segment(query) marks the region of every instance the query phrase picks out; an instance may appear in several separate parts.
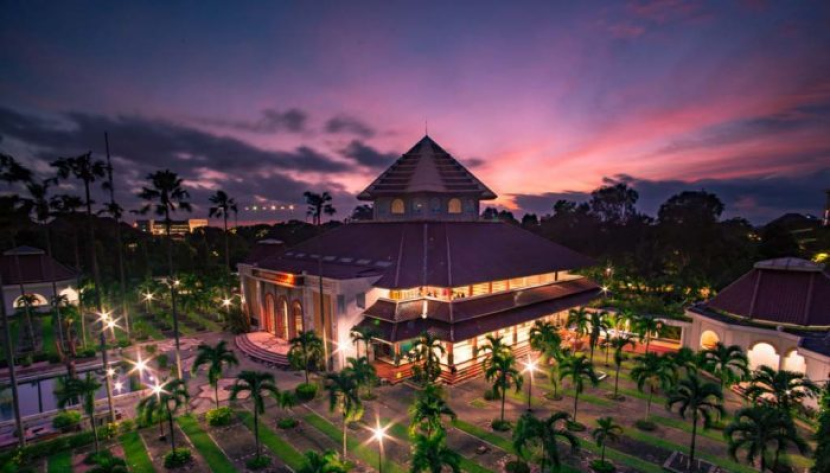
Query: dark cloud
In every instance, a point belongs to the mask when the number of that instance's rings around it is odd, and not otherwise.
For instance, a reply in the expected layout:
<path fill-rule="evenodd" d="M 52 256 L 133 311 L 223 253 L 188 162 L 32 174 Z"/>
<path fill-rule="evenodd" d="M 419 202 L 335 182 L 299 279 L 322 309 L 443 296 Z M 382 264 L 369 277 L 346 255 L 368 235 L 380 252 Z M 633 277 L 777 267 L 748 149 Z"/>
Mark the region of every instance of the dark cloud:
<path fill-rule="evenodd" d="M 651 215 L 655 215 L 661 204 L 671 196 L 685 190 L 704 190 L 716 194 L 726 205 L 725 217 L 744 217 L 756 224 L 763 224 L 787 212 L 795 212 L 819 215 L 824 203 L 824 191 L 830 182 L 830 167 L 815 173 L 789 176 L 773 175 L 762 177 L 726 179 L 705 179 L 689 182 L 677 180 L 646 180 L 623 174 L 604 178 L 602 183 L 606 185 L 624 182 L 638 191 L 640 199 L 637 205 L 640 210 Z M 552 205 L 559 199 L 586 201 L 591 197 L 589 192 L 566 191 L 558 193 L 530 194 L 511 194 L 521 211 L 543 214 L 551 213 Z"/>
<path fill-rule="evenodd" d="M 338 115 L 331 118 L 325 123 L 325 132 L 334 134 L 345 133 L 355 135 L 364 139 L 368 139 L 375 135 L 376 131 L 364 122 L 354 117 L 347 115 Z"/>
<path fill-rule="evenodd" d="M 394 153 L 382 153 L 375 149 L 358 140 L 354 140 L 342 150 L 342 155 L 365 167 L 375 170 L 382 170 L 391 165 L 399 156 Z"/>
<path fill-rule="evenodd" d="M 281 132 L 299 133 L 305 131 L 307 127 L 308 114 L 301 110 L 294 108 L 289 109 L 283 112 L 272 108 L 269 108 L 262 111 L 258 119 L 252 121 L 238 120 L 226 120 L 214 119 L 202 120 L 203 123 L 213 126 L 228 128 L 248 132 L 269 134 Z"/>

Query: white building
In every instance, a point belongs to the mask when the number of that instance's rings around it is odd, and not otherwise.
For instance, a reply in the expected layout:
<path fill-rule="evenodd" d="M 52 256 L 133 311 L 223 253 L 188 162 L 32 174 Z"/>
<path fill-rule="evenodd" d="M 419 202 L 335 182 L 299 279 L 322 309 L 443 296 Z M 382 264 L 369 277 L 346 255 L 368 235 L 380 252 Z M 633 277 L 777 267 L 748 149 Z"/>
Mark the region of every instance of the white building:
<path fill-rule="evenodd" d="M 20 299 L 22 294 L 30 294 L 34 296 L 37 307 L 48 307 L 53 297 L 53 282 L 58 294 L 67 296 L 69 302 L 74 304 L 78 302 L 77 280 L 78 272 L 49 257 L 44 251 L 33 247 L 21 246 L 4 252 L 0 260 L 0 267 L 2 278 L 2 285 L 7 314 L 12 315 L 20 305 Z"/>

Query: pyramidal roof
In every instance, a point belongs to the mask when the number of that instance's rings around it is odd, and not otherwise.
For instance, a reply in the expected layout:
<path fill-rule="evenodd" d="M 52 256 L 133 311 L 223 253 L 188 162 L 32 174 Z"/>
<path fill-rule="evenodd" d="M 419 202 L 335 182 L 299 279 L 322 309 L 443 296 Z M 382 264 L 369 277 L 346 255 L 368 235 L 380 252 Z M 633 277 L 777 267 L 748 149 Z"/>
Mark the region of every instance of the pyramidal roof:
<path fill-rule="evenodd" d="M 485 200 L 495 199 L 496 195 L 458 161 L 443 149 L 428 136 L 424 136 L 421 140 L 384 172 L 368 187 L 357 196 L 361 200 L 373 200 L 379 196 L 421 193 L 467 194 Z"/>

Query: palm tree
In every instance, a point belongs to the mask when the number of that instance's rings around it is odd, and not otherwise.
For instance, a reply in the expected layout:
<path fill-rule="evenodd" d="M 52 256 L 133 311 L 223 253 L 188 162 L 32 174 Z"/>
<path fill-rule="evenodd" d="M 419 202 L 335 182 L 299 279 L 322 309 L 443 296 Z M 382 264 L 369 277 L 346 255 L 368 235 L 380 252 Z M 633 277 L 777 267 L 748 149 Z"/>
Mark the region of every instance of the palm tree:
<path fill-rule="evenodd" d="M 336 210 L 331 203 L 333 199 L 327 191 L 320 194 L 307 191 L 303 194 L 308 206 L 307 214 L 312 217 L 312 223 L 319 226 L 322 222 L 322 214 L 331 215 L 336 214 Z"/>
<path fill-rule="evenodd" d="M 703 368 L 711 373 L 719 379 L 721 384 L 722 390 L 744 379 L 749 373 L 747 358 L 742 349 L 739 345 L 735 345 L 727 346 L 720 342 L 713 347 L 702 351 L 702 355 Z"/>
<path fill-rule="evenodd" d="M 212 346 L 203 343 L 198 346 L 198 353 L 193 363 L 192 370 L 194 373 L 203 365 L 208 365 L 208 372 L 207 372 L 209 384 L 214 388 L 215 402 L 217 410 L 219 408 L 218 389 L 218 384 L 224 369 L 233 366 L 238 366 L 239 362 L 235 354 L 232 350 L 227 349 L 227 342 L 223 340 Z"/>
<path fill-rule="evenodd" d="M 698 371 L 699 367 L 702 363 L 702 352 L 696 352 L 688 347 L 682 347 L 675 352 L 666 355 L 670 361 L 679 378 L 681 371 L 685 371 L 685 375 L 696 375 Z"/>
<path fill-rule="evenodd" d="M 291 347 L 288 354 L 289 359 L 291 366 L 295 369 L 302 369 L 305 374 L 305 384 L 309 384 L 309 371 L 313 368 L 320 366 L 323 356 L 323 341 L 314 331 L 301 331 L 295 337 L 290 340 Z"/>
<path fill-rule="evenodd" d="M 649 351 L 639 358 L 636 366 L 632 369 L 630 374 L 632 379 L 637 383 L 639 392 L 643 392 L 647 385 L 649 390 L 647 402 L 647 408 L 645 413 L 644 422 L 649 422 L 650 410 L 653 397 L 656 391 L 659 389 L 667 390 L 675 378 L 673 369 L 669 360 L 665 357 Z"/>
<path fill-rule="evenodd" d="M 513 446 L 520 455 L 524 455 L 529 444 L 536 442 L 540 443 L 543 453 L 541 471 L 547 471 L 546 464 L 550 464 L 552 472 L 560 471 L 562 460 L 559 450 L 558 440 L 562 440 L 569 445 L 572 452 L 579 451 L 579 439 L 565 427 L 561 427 L 557 424 L 563 423 L 567 426 L 570 422 L 570 415 L 562 411 L 554 413 L 546 419 L 539 419 L 527 412 L 521 415 L 513 434 Z"/>
<path fill-rule="evenodd" d="M 663 321 L 655 317 L 649 316 L 638 316 L 633 319 L 632 325 L 634 330 L 638 335 L 641 342 L 645 341 L 645 352 L 649 351 L 651 341 L 654 336 L 659 336 L 664 329 L 664 325 Z"/>
<path fill-rule="evenodd" d="M 580 341 L 590 332 L 590 313 L 583 307 L 579 308 L 570 310 L 567 320 L 567 326 L 571 328 L 577 335 Z"/>
<path fill-rule="evenodd" d="M 347 366 L 345 369 L 349 370 L 355 378 L 359 386 L 365 389 L 364 398 L 372 398 L 372 386 L 376 384 L 378 380 L 377 372 L 375 367 L 366 356 L 358 358 L 351 357 L 347 358 Z"/>
<path fill-rule="evenodd" d="M 325 389 L 329 392 L 329 408 L 331 412 L 339 410 L 343 418 L 342 445 L 342 458 L 347 458 L 347 428 L 349 423 L 360 419 L 363 414 L 363 406 L 358 394 L 359 386 L 356 379 L 352 373 L 347 370 L 344 370 L 338 373 L 329 373 L 326 377 Z"/>
<path fill-rule="evenodd" d="M 265 398 L 269 396 L 276 396 L 279 391 L 275 383 L 273 375 L 266 372 L 245 370 L 240 373 L 231 389 L 230 400 L 236 400 L 241 392 L 248 392 L 250 398 L 253 402 L 254 418 L 254 428 L 257 460 L 261 457 L 261 450 L 259 434 L 259 415 L 265 414 Z"/>
<path fill-rule="evenodd" d="M 232 198 L 224 190 L 219 190 L 208 199 L 212 205 L 209 209 L 209 217 L 221 217 L 223 221 L 224 244 L 225 250 L 225 261 L 228 272 L 231 272 L 229 245 L 228 226 L 228 218 L 231 212 L 238 214 L 238 207 L 236 201 Z"/>
<path fill-rule="evenodd" d="M 99 450 L 96 422 L 94 417 L 95 413 L 95 398 L 97 393 L 103 385 L 87 371 L 86 377 L 82 379 L 78 378 L 68 378 L 63 381 L 62 386 L 55 390 L 58 408 L 63 409 L 80 401 L 82 407 L 90 422 L 93 433 L 96 454 Z"/>
<path fill-rule="evenodd" d="M 23 292 L 22 283 L 21 281 L 21 293 L 16 302 L 16 306 L 18 310 L 18 314 L 22 311 L 25 318 L 27 330 L 27 334 L 29 337 L 32 351 L 36 351 L 35 341 L 34 323 L 32 317 L 32 313 L 39 302 L 35 294 Z"/>
<path fill-rule="evenodd" d="M 610 340 L 610 344 L 614 350 L 615 375 L 614 394 L 613 393 L 614 399 L 619 399 L 618 388 L 621 366 L 626 357 L 624 350 L 626 346 L 634 346 L 633 340 L 628 336 L 617 336 Z"/>
<path fill-rule="evenodd" d="M 605 462 L 606 445 L 610 442 L 617 442 L 623 433 L 623 428 L 614 421 L 613 417 L 608 416 L 596 419 L 597 427 L 593 430 L 591 435 L 597 445 L 601 450 L 601 455 L 600 462 L 604 464 Z"/>
<path fill-rule="evenodd" d="M 75 157 L 61 158 L 50 164 L 56 168 L 58 178 L 64 180 L 73 177 L 83 183 L 84 189 L 90 252 L 95 293 L 96 311 L 103 312 L 101 297 L 102 288 L 96 248 L 95 228 L 93 218 L 91 193 L 90 188 L 95 181 L 106 177 L 106 164 L 102 161 L 93 159 L 90 152 Z"/>
<path fill-rule="evenodd" d="M 123 247 L 122 230 L 121 226 L 124 209 L 115 201 L 114 168 L 110 157 L 108 135 L 105 131 L 106 163 L 107 179 L 102 186 L 105 190 L 109 191 L 110 202 L 104 205 L 103 213 L 110 215 L 115 222 L 115 230 L 117 250 L 117 256 L 119 276 L 119 285 L 122 310 L 127 336 L 131 338 L 131 328 L 128 308 L 125 263 L 123 251 Z"/>
<path fill-rule="evenodd" d="M 189 194 L 183 185 L 183 179 L 179 178 L 177 174 L 168 170 L 148 174 L 146 178 L 150 182 L 150 187 L 143 187 L 138 197 L 145 201 L 145 205 L 141 208 L 140 213 L 145 214 L 152 210 L 157 216 L 163 216 L 167 243 L 168 275 L 170 289 L 177 372 L 177 378 L 182 379 L 179 326 L 178 314 L 176 302 L 175 272 L 173 262 L 173 243 L 170 231 L 172 222 L 171 214 L 179 210 L 190 212 L 192 208 L 188 200 Z"/>
<path fill-rule="evenodd" d="M 561 350 L 561 344 L 562 340 L 555 326 L 551 323 L 547 321 L 537 321 L 530 330 L 529 335 L 529 339 L 531 348 L 539 352 L 546 366 L 551 359 L 556 359 Z"/>
<path fill-rule="evenodd" d="M 515 391 L 520 392 L 524 378 L 515 367 L 515 358 L 512 353 L 504 351 L 497 351 L 484 362 L 484 370 L 485 379 L 493 383 L 492 392 L 501 398 L 500 423 L 504 425 L 504 414 L 506 397 L 506 393 L 511 387 L 515 387 Z"/>
<path fill-rule="evenodd" d="M 440 376 L 441 372 L 440 359 L 445 353 L 445 349 L 440 340 L 429 332 L 423 332 L 416 340 L 407 356 L 412 362 L 421 364 L 414 367 L 413 372 L 416 378 L 427 384 L 434 383 Z"/>
<path fill-rule="evenodd" d="M 298 401 L 296 396 L 293 392 L 289 391 L 282 390 L 277 392 L 274 397 L 277 405 L 279 408 L 289 413 L 290 415 L 292 407 L 296 406 Z"/>
<path fill-rule="evenodd" d="M 350 335 L 353 343 L 354 344 L 359 347 L 360 343 L 364 343 L 364 356 L 369 357 L 369 347 L 373 338 L 377 337 L 379 333 L 374 327 L 368 326 L 356 326 L 352 328 Z M 358 356 L 359 354 L 359 348 L 358 349 Z"/>
<path fill-rule="evenodd" d="M 595 371 L 592 363 L 584 356 L 571 356 L 563 361 L 560 371 L 560 379 L 564 379 L 570 377 L 575 391 L 574 398 L 574 403 L 573 424 L 578 425 L 577 417 L 579 396 L 584 390 L 586 380 L 590 382 L 593 386 L 599 385 L 599 379 Z"/>
<path fill-rule="evenodd" d="M 608 314 L 605 312 L 592 311 L 590 314 L 590 328 L 589 335 L 590 355 L 590 359 L 593 360 L 596 346 L 599 344 L 600 338 L 603 332 L 607 334 L 610 327 L 608 320 L 604 317 Z"/>
<path fill-rule="evenodd" d="M 428 437 L 432 437 L 433 433 L 443 429 L 442 420 L 442 416 L 448 417 L 453 421 L 457 418 L 456 414 L 447 403 L 443 396 L 441 388 L 435 385 L 428 385 L 421 391 L 417 395 L 415 402 L 411 405 L 409 410 L 410 418 L 410 435 L 413 436 L 419 431 Z"/>
<path fill-rule="evenodd" d="M 74 261 L 74 268 L 80 271 L 82 267 L 81 263 L 77 223 L 77 218 L 81 210 L 84 206 L 83 201 L 80 197 L 68 194 L 53 195 L 50 200 L 50 205 L 55 216 L 66 219 L 72 232 L 72 238 Z"/>
<path fill-rule="evenodd" d="M 702 416 L 704 429 L 708 428 L 711 424 L 713 412 L 721 417 L 726 413 L 722 406 L 723 394 L 718 384 L 701 380 L 697 375 L 691 375 L 684 379 L 680 380 L 668 397 L 666 406 L 669 411 L 677 404 L 680 416 L 685 419 L 688 412 L 692 418 L 692 429 L 689 462 L 690 469 L 694 463 L 698 421 Z"/>
<path fill-rule="evenodd" d="M 297 473 L 347 473 L 349 470 L 348 466 L 340 460 L 336 452 L 327 449 L 323 454 L 311 450 L 304 453 L 305 461 L 302 467 L 297 470 Z"/>
<path fill-rule="evenodd" d="M 510 352 L 510 347 L 506 344 L 505 344 L 502 336 L 496 336 L 489 333 L 485 338 L 485 343 L 475 349 L 475 356 L 478 356 L 483 353 L 488 357 L 492 357 L 502 353 Z"/>
<path fill-rule="evenodd" d="M 787 413 L 791 413 L 797 404 L 808 398 L 815 397 L 820 391 L 819 387 L 802 373 L 784 370 L 777 371 L 767 366 L 763 365 L 752 374 L 751 384 L 746 391 L 746 396 L 756 402 L 760 398 L 768 398 L 780 410 Z"/>
<path fill-rule="evenodd" d="M 418 473 L 426 470 L 432 473 L 442 473 L 447 466 L 454 473 L 460 473 L 461 469 L 461 456 L 455 451 L 446 446 L 446 432 L 442 429 L 431 436 L 418 433 L 411 439 L 413 446 L 412 448 L 413 452 L 411 462 L 410 473 Z"/>
<path fill-rule="evenodd" d="M 738 452 L 746 449 L 745 460 L 753 466 L 759 460 L 761 473 L 767 470 L 767 452 L 771 445 L 775 445 L 775 454 L 771 471 L 777 471 L 780 452 L 785 451 L 788 445 L 795 446 L 802 454 L 807 452 L 809 446 L 800 436 L 791 418 L 777 409 L 758 405 L 741 409 L 735 414 L 734 419 L 724 430 L 724 435 L 729 441 L 729 454 L 733 459 L 738 460 Z"/>

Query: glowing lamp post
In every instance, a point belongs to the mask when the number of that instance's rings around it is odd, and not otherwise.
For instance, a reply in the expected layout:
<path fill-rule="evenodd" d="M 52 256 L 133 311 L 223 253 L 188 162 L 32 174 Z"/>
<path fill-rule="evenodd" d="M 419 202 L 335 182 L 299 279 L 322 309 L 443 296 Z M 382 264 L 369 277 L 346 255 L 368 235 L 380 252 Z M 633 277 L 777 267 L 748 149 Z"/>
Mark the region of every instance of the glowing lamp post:
<path fill-rule="evenodd" d="M 531 403 L 532 393 L 532 389 L 534 373 L 537 369 L 537 364 L 535 360 L 528 360 L 525 364 L 525 372 L 529 374 L 529 378 L 527 400 L 527 410 L 528 412 L 532 411 Z"/>
<path fill-rule="evenodd" d="M 108 403 L 110 422 L 115 423 L 115 414 L 111 383 L 111 378 L 114 371 L 109 368 L 108 355 L 105 337 L 105 330 L 111 322 L 113 330 L 115 325 L 114 321 L 110 320 L 109 313 L 100 313 L 99 315 L 101 324 L 102 324 L 99 334 L 99 339 L 102 355 L 102 363 L 105 374 L 105 383 Z"/>
<path fill-rule="evenodd" d="M 372 439 L 378 442 L 378 473 L 383 473 L 383 440 L 386 436 L 385 432 L 389 427 L 382 427 L 378 424 L 372 431 Z"/>
<path fill-rule="evenodd" d="M 144 293 L 144 299 L 146 308 L 146 312 L 149 314 L 152 308 L 151 306 L 152 300 L 153 302 L 154 297 L 153 293 L 149 292 L 148 291 L 145 295 Z"/>

